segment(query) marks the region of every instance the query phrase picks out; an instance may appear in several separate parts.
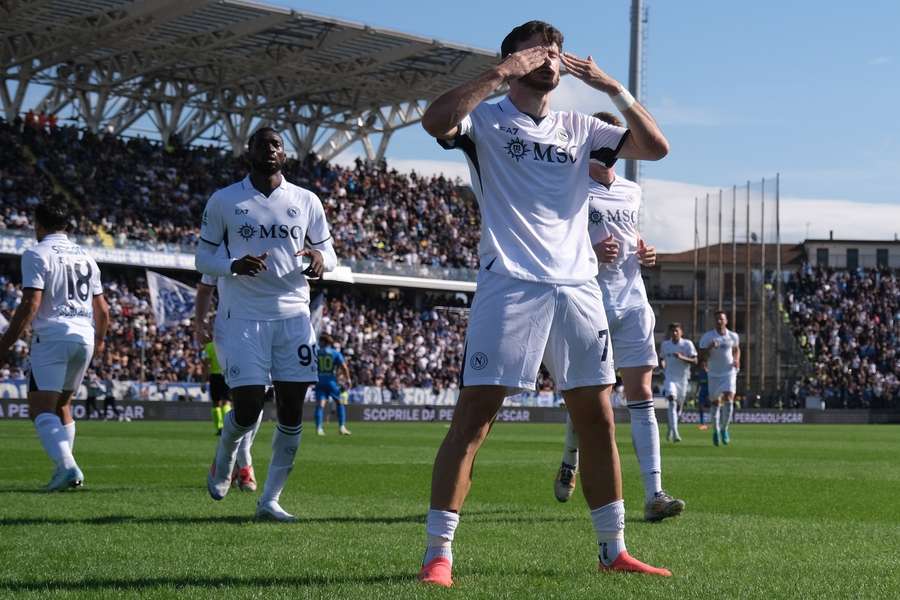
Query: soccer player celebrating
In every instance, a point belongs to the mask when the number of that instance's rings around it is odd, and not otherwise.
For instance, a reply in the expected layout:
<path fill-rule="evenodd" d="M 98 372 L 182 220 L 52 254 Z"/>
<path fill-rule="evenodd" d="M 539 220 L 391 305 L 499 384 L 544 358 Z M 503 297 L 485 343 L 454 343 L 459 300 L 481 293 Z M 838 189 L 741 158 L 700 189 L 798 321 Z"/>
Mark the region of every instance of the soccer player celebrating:
<path fill-rule="evenodd" d="M 680 443 L 681 439 L 678 429 L 678 424 L 680 416 L 686 397 L 692 365 L 697 364 L 697 352 L 692 342 L 683 337 L 683 330 L 680 323 L 675 322 L 668 325 L 669 339 L 663 341 L 660 348 L 665 375 L 663 390 L 668 403 L 668 425 L 667 440 Z"/>
<path fill-rule="evenodd" d="M 302 429 L 302 405 L 309 384 L 317 380 L 316 339 L 310 320 L 308 276 L 319 277 L 337 265 L 323 206 L 316 195 L 285 180 L 281 171 L 286 159 L 281 135 L 265 126 L 251 135 L 248 146 L 250 173 L 245 179 L 214 193 L 205 206 L 195 264 L 199 272 L 221 278 L 223 306 L 220 354 L 234 407 L 226 417 L 216 454 L 206 482 L 212 499 L 221 500 L 228 493 L 240 440 L 258 421 L 269 381 L 274 383 L 278 424 L 272 441 L 272 459 L 256 512 L 257 518 L 287 522 L 296 520 L 280 506 L 279 500 L 299 447 Z M 216 254 L 220 244 L 226 245 L 226 256 Z M 309 266 L 304 268 L 301 257 L 309 258 Z"/>
<path fill-rule="evenodd" d="M 709 397 L 712 404 L 713 445 L 718 446 L 720 441 L 727 446 L 730 441 L 729 427 L 733 414 L 737 374 L 740 369 L 740 347 L 738 334 L 727 328 L 728 320 L 725 311 L 716 311 L 716 327 L 703 335 L 700 341 L 702 359 L 708 364 L 708 375 Z M 724 401 L 724 415 L 721 407 Z"/>
<path fill-rule="evenodd" d="M 669 145 L 648 112 L 590 59 L 561 53 L 563 34 L 545 22 L 531 21 L 513 29 L 501 44 L 502 62 L 482 75 L 443 94 L 429 106 L 422 119 L 423 128 L 446 148 L 461 148 L 467 156 L 481 214 L 480 271 L 468 326 L 460 395 L 449 430 L 437 454 L 433 470 L 426 550 L 419 578 L 422 582 L 451 586 L 452 541 L 470 485 L 474 460 L 506 395 L 517 389 L 533 389 L 542 360 L 562 392 L 580 440 L 583 466 L 582 483 L 600 547 L 600 568 L 670 575 L 668 570 L 654 568 L 631 557 L 625 549 L 621 477 L 609 395 L 614 376 L 602 295 L 596 280 L 597 262 L 585 225 L 588 220 L 588 162 L 592 157 L 611 167 L 618 156 L 655 160 L 665 156 Z M 583 82 L 610 95 L 625 114 L 630 130 L 611 126 L 582 113 L 550 111 L 550 94 L 559 82 L 560 61 Z M 496 105 L 483 101 L 506 81 L 510 93 Z"/>
<path fill-rule="evenodd" d="M 204 364 L 209 360 L 209 391 L 211 400 L 214 405 L 213 414 L 220 436 L 224 422 L 224 418 L 231 409 L 231 402 L 220 402 L 228 397 L 229 391 L 220 367 L 216 346 L 222 346 L 222 320 L 217 317 L 222 312 L 227 312 L 220 301 L 213 329 L 213 337 L 209 335 L 209 325 L 207 317 L 211 307 L 213 290 L 217 288 L 221 279 L 204 274 L 198 284 L 195 302 L 195 318 L 194 322 L 196 343 L 203 348 Z M 243 491 L 256 491 L 257 487 L 252 461 L 252 445 L 262 422 L 263 412 L 261 411 L 256 423 L 241 439 L 236 458 L 235 469 L 232 474 L 232 487 L 238 487 Z M 219 248 L 219 253 L 224 254 L 224 245 Z"/>
<path fill-rule="evenodd" d="M 334 342 L 330 335 L 324 333 L 320 338 L 320 343 L 318 351 L 318 381 L 316 387 L 316 399 L 315 420 L 317 435 L 324 436 L 324 413 L 329 398 L 335 402 L 339 425 L 339 434 L 344 435 L 352 435 L 346 425 L 346 407 L 343 401 L 341 390 L 337 380 L 337 369 L 340 368 L 346 385 L 349 390 L 351 378 L 349 368 L 346 360 L 342 353 L 334 347 Z"/>
<path fill-rule="evenodd" d="M 0 341 L 0 353 L 6 353 L 33 320 L 30 354 L 31 367 L 28 399 L 29 411 L 42 446 L 57 468 L 45 490 L 58 491 L 82 485 L 84 477 L 73 456 L 75 425 L 71 410 L 71 400 L 74 392 L 79 388 L 94 353 L 102 355 L 109 318 L 109 309 L 104 297 L 98 264 L 80 246 L 69 240 L 65 232 L 70 217 L 61 206 L 51 201 L 37 205 L 34 215 L 37 245 L 25 251 L 21 259 L 23 298 Z"/>
<path fill-rule="evenodd" d="M 665 492 L 662 487 L 659 434 L 651 386 L 652 371 L 658 364 L 654 336 L 655 317 L 648 300 L 641 274 L 641 265 L 655 265 L 655 250 L 645 244 L 638 231 L 638 221 L 642 196 L 640 187 L 635 183 L 617 176 L 613 168 L 593 159 L 590 164 L 589 213 L 588 227 L 591 243 L 601 262 L 597 279 L 603 298 L 616 367 L 622 375 L 625 397 L 631 418 L 632 442 L 639 462 L 645 493 L 645 520 L 657 521 L 680 514 L 686 504 Z M 578 436 L 571 420 L 567 419 L 567 429 L 562 462 L 554 486 L 555 497 L 562 502 L 567 501 L 575 489 L 575 474 L 578 464 Z M 602 111 L 594 115 L 597 119 L 614 126 L 621 126 L 617 116 Z"/>

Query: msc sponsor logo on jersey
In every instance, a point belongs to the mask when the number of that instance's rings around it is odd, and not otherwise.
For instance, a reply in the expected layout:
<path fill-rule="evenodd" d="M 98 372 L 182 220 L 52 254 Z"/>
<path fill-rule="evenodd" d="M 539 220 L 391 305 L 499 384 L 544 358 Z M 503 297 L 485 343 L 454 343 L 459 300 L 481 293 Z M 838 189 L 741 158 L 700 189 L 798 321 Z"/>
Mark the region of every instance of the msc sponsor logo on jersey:
<path fill-rule="evenodd" d="M 612 222 L 620 224 L 638 223 L 638 216 L 636 210 L 618 209 L 614 210 L 608 209 L 605 210 L 591 209 L 589 213 L 589 220 L 592 225 L 599 225 L 604 222 Z"/>
<path fill-rule="evenodd" d="M 237 232 L 244 240 L 248 241 L 253 238 L 257 237 L 261 239 L 284 239 L 289 238 L 297 240 L 303 239 L 304 234 L 303 227 L 296 225 L 291 226 L 284 224 L 260 225 L 258 227 L 246 222 L 238 228 Z"/>
<path fill-rule="evenodd" d="M 526 158 L 530 153 L 532 160 L 557 164 L 573 164 L 576 162 L 577 146 L 564 147 L 553 144 L 543 144 L 536 142 L 525 141 L 518 137 L 512 137 L 505 147 L 507 154 L 518 162 Z"/>

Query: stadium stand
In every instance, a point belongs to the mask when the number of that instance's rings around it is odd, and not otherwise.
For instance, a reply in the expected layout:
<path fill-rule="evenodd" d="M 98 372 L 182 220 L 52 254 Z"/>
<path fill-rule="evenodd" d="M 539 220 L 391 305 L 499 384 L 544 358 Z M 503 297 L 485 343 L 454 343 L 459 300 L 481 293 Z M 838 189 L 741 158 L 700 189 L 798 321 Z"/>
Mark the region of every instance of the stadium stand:
<path fill-rule="evenodd" d="M 897 270 L 879 269 L 836 270 L 805 265 L 789 282 L 786 288 L 786 299 L 793 331 L 811 366 L 812 373 L 806 380 L 800 395 L 821 397 L 827 408 L 900 408 L 900 287 Z"/>
<path fill-rule="evenodd" d="M 354 385 L 373 385 L 393 390 L 409 387 L 421 387 L 439 390 L 457 386 L 464 347 L 466 316 L 459 306 L 464 303 L 450 296 L 424 295 L 424 303 L 418 309 L 412 294 L 404 295 L 397 291 L 336 288 L 328 291 L 323 307 L 322 330 L 331 334 L 348 357 Z M 104 283 L 106 296 L 110 305 L 111 321 L 102 363 L 94 366 L 100 378 L 114 381 L 183 382 L 203 382 L 199 350 L 193 342 L 191 322 L 185 320 L 178 327 L 159 330 L 154 322 L 145 279 L 123 269 L 121 274 L 108 277 Z M 0 360 L 0 379 L 22 379 L 27 368 L 27 340 L 21 340 L 11 355 Z M 9 318 L 21 296 L 21 287 L 5 275 L 0 275 L 0 313 Z"/>
<path fill-rule="evenodd" d="M 75 216 L 73 231 L 79 235 L 97 236 L 102 243 L 150 249 L 166 249 L 177 246 L 190 253 L 198 238 L 198 226 L 204 204 L 212 192 L 244 177 L 243 161 L 220 147 L 188 147 L 173 139 L 166 145 L 148 139 L 98 135 L 71 126 L 53 127 L 19 119 L 11 123 L 0 120 L 0 178 L 4 200 L 0 228 L 31 229 L 30 209 L 42 195 L 57 193 L 67 198 Z M 284 171 L 289 180 L 316 192 L 322 200 L 342 259 L 385 261 L 391 263 L 476 269 L 480 221 L 474 197 L 468 188 L 440 176 L 422 177 L 415 173 L 401 174 L 381 162 L 358 161 L 350 168 L 319 161 L 313 154 L 301 160 L 290 159 Z"/>

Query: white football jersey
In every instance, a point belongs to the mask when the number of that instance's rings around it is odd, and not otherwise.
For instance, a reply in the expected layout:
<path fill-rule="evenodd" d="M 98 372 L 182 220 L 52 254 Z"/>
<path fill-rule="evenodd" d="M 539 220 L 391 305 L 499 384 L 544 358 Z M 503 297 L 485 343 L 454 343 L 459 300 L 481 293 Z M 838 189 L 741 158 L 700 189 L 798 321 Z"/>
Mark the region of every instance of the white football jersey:
<path fill-rule="evenodd" d="M 606 311 L 620 311 L 637 306 L 642 306 L 648 302 L 638 254 L 640 204 L 642 200 L 641 189 L 636 183 L 617 176 L 609 187 L 590 178 L 588 227 L 591 245 L 595 245 L 611 236 L 620 244 L 619 257 L 613 263 L 599 263 L 598 281 L 603 292 Z"/>
<path fill-rule="evenodd" d="M 240 258 L 246 255 L 258 256 L 267 253 L 266 264 L 268 269 L 254 276 L 222 276 L 218 282 L 220 299 L 231 317 L 255 320 L 279 320 L 309 313 L 309 287 L 303 271 L 306 267 L 295 253 L 307 246 L 331 249 L 331 237 L 321 202 L 316 195 L 282 178 L 282 182 L 268 198 L 254 188 L 248 176 L 241 181 L 215 192 L 208 201 L 201 224 L 201 244 L 224 245 L 229 258 Z"/>
<path fill-rule="evenodd" d="M 41 302 L 32 324 L 33 332 L 42 342 L 57 341 L 74 341 L 94 345 L 93 296 L 103 294 L 99 267 L 93 258 L 77 244 L 71 241 L 62 233 L 55 233 L 46 236 L 37 244 L 23 253 L 21 260 L 23 287 L 42 290 Z"/>
<path fill-rule="evenodd" d="M 597 275 L 597 262 L 584 225 L 587 221 L 588 163 L 592 158 L 612 166 L 627 136 L 627 131 L 578 112 L 550 111 L 543 119 L 536 119 L 518 110 L 508 97 L 495 104 L 481 103 L 460 123 L 457 137 L 451 140 L 438 140 L 443 147 L 463 149 L 469 162 L 473 190 L 478 200 L 482 221 L 479 254 L 481 268 L 520 279 L 561 284 L 581 284 Z"/>
<path fill-rule="evenodd" d="M 716 377 L 721 377 L 729 375 L 735 371 L 733 356 L 733 348 L 739 346 L 739 337 L 737 333 L 726 329 L 725 334 L 719 334 L 717 330 L 712 330 L 705 333 L 700 341 L 700 349 L 709 349 L 708 369 L 709 375 Z"/>
<path fill-rule="evenodd" d="M 697 353 L 693 343 L 689 340 L 682 337 L 677 344 L 668 339 L 663 341 L 660 347 L 660 353 L 665 361 L 665 381 L 680 382 L 688 380 L 690 375 L 691 364 L 677 358 L 675 354 L 679 354 L 689 357 L 696 357 Z"/>

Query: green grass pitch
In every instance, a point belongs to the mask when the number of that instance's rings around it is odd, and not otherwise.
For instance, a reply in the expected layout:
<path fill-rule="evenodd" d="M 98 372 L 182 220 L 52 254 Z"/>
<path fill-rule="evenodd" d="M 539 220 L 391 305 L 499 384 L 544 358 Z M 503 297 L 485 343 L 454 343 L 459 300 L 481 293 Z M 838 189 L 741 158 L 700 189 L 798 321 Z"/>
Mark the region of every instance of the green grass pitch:
<path fill-rule="evenodd" d="M 560 454 L 563 426 L 498 424 L 479 455 L 472 492 L 464 509 L 455 545 L 455 587 L 450 590 L 424 588 L 415 582 L 424 544 L 423 524 L 433 456 L 446 424 L 354 424 L 353 438 L 316 437 L 309 426 L 282 504 L 302 519 L 294 526 L 252 522 L 256 495 L 234 491 L 221 503 L 207 497 L 204 477 L 216 442 L 209 423 L 141 422 L 79 422 L 76 455 L 87 476 L 85 490 L 60 494 L 39 493 L 51 470 L 29 422 L 2 422 L 0 431 L 0 596 L 14 598 L 171 598 L 595 598 L 900 598 L 900 428 L 875 426 L 735 426 L 732 446 L 714 448 L 707 433 L 685 425 L 683 443 L 663 446 L 664 485 L 688 503 L 684 516 L 657 524 L 642 523 L 642 491 L 627 425 L 618 429 L 625 485 L 628 549 L 637 557 L 673 569 L 673 579 L 596 573 L 596 543 L 582 496 L 560 505 L 552 496 L 552 481 Z M 265 423 L 253 452 L 260 481 L 265 475 L 273 424 Z"/>

